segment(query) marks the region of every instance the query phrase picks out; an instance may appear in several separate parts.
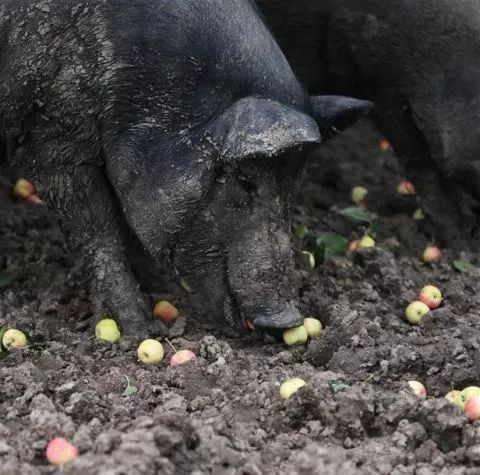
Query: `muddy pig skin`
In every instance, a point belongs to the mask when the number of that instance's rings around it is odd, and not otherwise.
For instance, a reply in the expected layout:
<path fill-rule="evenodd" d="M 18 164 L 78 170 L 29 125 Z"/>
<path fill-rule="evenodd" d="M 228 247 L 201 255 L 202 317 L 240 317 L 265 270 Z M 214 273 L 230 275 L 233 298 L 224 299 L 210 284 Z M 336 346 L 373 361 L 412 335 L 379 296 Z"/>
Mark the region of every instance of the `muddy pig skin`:
<path fill-rule="evenodd" d="M 91 293 L 97 319 L 108 313 L 119 321 L 124 330 L 140 336 L 165 331 L 159 323 L 145 320 L 152 312 L 133 275 L 125 250 L 125 230 L 132 230 L 152 259 L 171 259 L 178 273 L 191 284 L 199 310 L 214 319 L 225 318 L 232 326 L 241 326 L 244 318 L 266 327 L 289 327 L 301 322 L 290 277 L 293 263 L 289 235 L 289 205 L 305 161 L 304 147 L 321 141 L 355 120 L 370 103 L 339 97 L 309 97 L 302 88 L 252 2 L 245 0 L 3 0 L 0 5 L 0 137 L 2 154 L 36 184 L 43 199 L 54 209 L 66 233 L 84 248 L 92 273 Z"/>
<path fill-rule="evenodd" d="M 437 221 L 435 235 L 447 243 L 454 239 L 453 232 L 458 229 L 471 230 L 475 228 L 480 200 L 480 87 L 480 0 L 403 0 L 300 0 L 293 2 L 286 0 L 259 0 L 265 16 L 294 70 L 312 93 L 319 90 L 335 93 L 360 95 L 375 102 L 376 108 L 373 116 L 378 127 L 390 139 L 421 195 L 425 212 Z"/>

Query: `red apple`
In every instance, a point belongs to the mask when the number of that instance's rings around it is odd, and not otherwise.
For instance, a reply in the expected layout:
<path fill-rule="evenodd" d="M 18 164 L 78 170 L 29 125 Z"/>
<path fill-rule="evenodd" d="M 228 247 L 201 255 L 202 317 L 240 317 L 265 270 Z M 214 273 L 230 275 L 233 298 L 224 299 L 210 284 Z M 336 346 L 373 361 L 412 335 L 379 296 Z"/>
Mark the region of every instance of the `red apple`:
<path fill-rule="evenodd" d="M 404 180 L 397 185 L 397 192 L 402 195 L 413 195 L 417 192 L 416 191 L 414 186 L 410 181 Z"/>
<path fill-rule="evenodd" d="M 54 465 L 63 465 L 71 461 L 79 455 L 79 450 L 64 438 L 53 438 L 48 444 L 46 451 L 46 457 L 49 462 Z"/>
<path fill-rule="evenodd" d="M 153 315 L 157 318 L 161 319 L 162 321 L 169 322 L 173 321 L 177 319 L 179 315 L 178 309 L 167 301 L 158 301 L 153 310 Z"/>
<path fill-rule="evenodd" d="M 393 148 L 391 144 L 387 139 L 383 138 L 379 143 L 379 147 L 383 152 L 387 152 L 392 150 L 392 148 Z"/>
<path fill-rule="evenodd" d="M 427 263 L 431 263 L 440 260 L 442 257 L 442 252 L 438 247 L 434 246 L 427 246 L 423 252 L 422 254 L 422 258 L 423 262 Z"/>
<path fill-rule="evenodd" d="M 188 350 L 180 350 L 174 354 L 170 361 L 170 365 L 172 366 L 176 366 L 181 365 L 190 361 L 194 361 L 196 360 L 196 356 L 192 351 Z"/>
<path fill-rule="evenodd" d="M 473 422 L 479 419 L 480 419 L 480 396 L 472 396 L 466 401 L 465 406 L 465 413 L 468 418 L 471 422 Z"/>
<path fill-rule="evenodd" d="M 420 292 L 418 300 L 424 303 L 432 310 L 437 308 L 441 305 L 442 301 L 442 295 L 440 290 L 434 286 L 430 285 L 426 285 L 428 286 L 423 287 Z"/>

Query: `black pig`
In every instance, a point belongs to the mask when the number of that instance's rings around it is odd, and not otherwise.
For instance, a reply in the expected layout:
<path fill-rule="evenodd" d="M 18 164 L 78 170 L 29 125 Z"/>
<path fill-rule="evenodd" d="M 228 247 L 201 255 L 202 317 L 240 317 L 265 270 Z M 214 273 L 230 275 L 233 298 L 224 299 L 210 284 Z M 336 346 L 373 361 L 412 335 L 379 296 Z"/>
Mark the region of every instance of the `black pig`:
<path fill-rule="evenodd" d="M 154 259 L 170 258 L 195 291 L 202 307 L 212 318 L 223 316 L 235 327 L 248 320 L 260 327 L 291 327 L 302 322 L 295 305 L 295 292 L 290 280 L 293 262 L 289 236 L 289 205 L 305 161 L 302 147 L 319 142 L 346 121 L 352 121 L 370 104 L 341 97 L 310 98 L 302 88 L 250 0 L 3 0 L 0 6 L 0 134 L 3 152 L 35 182 L 41 195 L 56 212 L 65 230 L 82 244 L 93 272 L 92 293 L 97 315 L 114 314 L 127 332 L 148 333 L 144 316 L 151 313 L 130 268 L 124 248 L 124 233 L 127 225 Z"/>
<path fill-rule="evenodd" d="M 451 241 L 456 229 L 475 228 L 480 202 L 480 129 L 477 124 L 480 113 L 480 0 L 403 0 L 399 2 L 394 0 L 259 0 L 264 14 L 294 70 L 313 94 L 316 90 L 365 96 L 376 103 L 374 119 L 379 128 L 393 143 L 397 152 L 422 195 L 424 209 L 441 225 L 435 233 L 445 241 Z"/>

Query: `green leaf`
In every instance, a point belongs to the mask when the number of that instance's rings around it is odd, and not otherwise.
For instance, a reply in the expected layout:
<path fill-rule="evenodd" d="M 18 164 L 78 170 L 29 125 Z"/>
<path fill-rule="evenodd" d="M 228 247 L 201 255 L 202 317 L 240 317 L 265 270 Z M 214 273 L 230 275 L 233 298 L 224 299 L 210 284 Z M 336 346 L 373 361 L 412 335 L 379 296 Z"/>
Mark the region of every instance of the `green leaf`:
<path fill-rule="evenodd" d="M 333 233 L 321 233 L 317 238 L 316 242 L 317 248 L 325 244 L 326 250 L 326 257 L 341 255 L 344 255 L 348 248 L 349 243 L 347 239 L 337 234 Z"/>
<path fill-rule="evenodd" d="M 0 290 L 3 289 L 5 289 L 11 286 L 12 282 L 10 275 L 5 272 L 0 272 Z"/>
<path fill-rule="evenodd" d="M 308 228 L 302 223 L 301 223 L 297 225 L 295 229 L 295 233 L 296 237 L 300 240 L 303 240 L 307 234 L 308 232 Z"/>
<path fill-rule="evenodd" d="M 325 263 L 326 257 L 327 246 L 325 242 L 321 241 L 319 244 L 317 240 L 317 245 L 314 251 L 314 255 L 316 262 L 318 265 L 323 264 Z"/>
<path fill-rule="evenodd" d="M 333 392 L 336 393 L 344 391 L 350 388 L 350 385 L 340 382 L 334 382 L 330 384 L 330 386 Z"/>
<path fill-rule="evenodd" d="M 363 223 L 371 224 L 374 217 L 373 213 L 368 213 L 365 209 L 358 207 L 350 207 L 340 210 L 338 213 L 348 221 L 354 224 L 365 224 Z"/>
<path fill-rule="evenodd" d="M 122 394 L 123 397 L 129 397 L 137 393 L 138 391 L 137 387 L 130 385 L 130 382 L 128 377 L 126 375 L 125 377 L 127 381 L 127 385 L 125 389 Z"/>
<path fill-rule="evenodd" d="M 457 260 L 455 261 L 454 262 L 454 266 L 459 272 L 468 273 L 473 271 L 477 269 L 477 267 L 470 263 L 471 262 L 461 260 Z"/>

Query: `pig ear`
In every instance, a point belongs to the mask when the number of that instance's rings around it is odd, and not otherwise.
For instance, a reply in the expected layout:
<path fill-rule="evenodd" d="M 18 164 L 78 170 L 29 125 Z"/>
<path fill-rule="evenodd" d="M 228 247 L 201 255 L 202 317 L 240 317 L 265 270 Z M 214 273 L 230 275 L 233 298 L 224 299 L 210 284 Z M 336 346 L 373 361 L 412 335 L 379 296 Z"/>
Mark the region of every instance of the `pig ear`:
<path fill-rule="evenodd" d="M 313 115 L 318 122 L 321 135 L 324 141 L 338 134 L 344 129 L 352 125 L 372 109 L 374 105 L 369 101 L 340 96 L 316 96 L 311 98 L 313 110 Z"/>
<path fill-rule="evenodd" d="M 271 157 L 289 149 L 309 143 L 319 143 L 321 139 L 317 123 L 309 116 L 276 101 L 252 97 L 247 97 L 236 102 L 221 115 L 214 123 L 212 129 L 214 143 L 219 146 L 222 159 L 227 160 L 236 160 L 256 156 Z"/>

